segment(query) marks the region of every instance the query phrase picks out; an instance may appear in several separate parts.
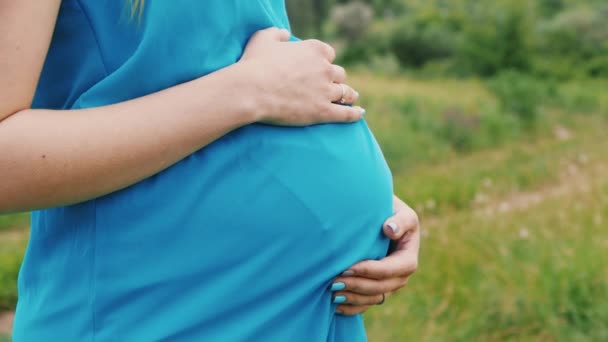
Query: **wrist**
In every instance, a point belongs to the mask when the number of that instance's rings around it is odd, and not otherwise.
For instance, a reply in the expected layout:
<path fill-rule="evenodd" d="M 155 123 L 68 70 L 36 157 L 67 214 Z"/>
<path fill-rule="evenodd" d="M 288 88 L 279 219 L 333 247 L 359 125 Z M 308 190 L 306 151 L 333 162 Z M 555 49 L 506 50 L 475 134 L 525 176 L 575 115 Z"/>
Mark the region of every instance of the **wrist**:
<path fill-rule="evenodd" d="M 269 106 L 269 102 L 267 99 L 268 92 L 265 86 L 264 80 L 265 76 L 258 66 L 253 63 L 245 61 L 240 61 L 232 66 L 236 80 L 235 84 L 236 94 L 238 94 L 239 100 L 244 117 L 251 123 L 263 121 L 270 111 Z"/>

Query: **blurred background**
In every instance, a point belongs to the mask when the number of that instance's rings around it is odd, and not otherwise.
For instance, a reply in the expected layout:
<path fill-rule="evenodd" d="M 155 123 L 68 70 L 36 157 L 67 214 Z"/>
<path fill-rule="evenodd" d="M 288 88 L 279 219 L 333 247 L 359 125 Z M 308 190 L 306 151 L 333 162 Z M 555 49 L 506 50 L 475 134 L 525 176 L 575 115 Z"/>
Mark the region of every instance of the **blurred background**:
<path fill-rule="evenodd" d="M 608 3 L 604 0 L 508 0 L 486 1 L 462 0 L 287 0 L 294 33 L 302 38 L 316 37 L 329 42 L 338 50 L 338 62 L 349 68 L 350 82 L 361 94 L 361 105 L 393 171 L 396 193 L 418 211 L 423 221 L 423 242 L 419 272 L 413 276 L 406 288 L 366 314 L 370 341 L 496 341 L 501 340 L 580 341 L 608 341 L 608 126 Z M 7 340 L 12 311 L 16 301 L 16 278 L 28 235 L 28 214 L 0 216 L 0 313 L 0 341 Z"/>

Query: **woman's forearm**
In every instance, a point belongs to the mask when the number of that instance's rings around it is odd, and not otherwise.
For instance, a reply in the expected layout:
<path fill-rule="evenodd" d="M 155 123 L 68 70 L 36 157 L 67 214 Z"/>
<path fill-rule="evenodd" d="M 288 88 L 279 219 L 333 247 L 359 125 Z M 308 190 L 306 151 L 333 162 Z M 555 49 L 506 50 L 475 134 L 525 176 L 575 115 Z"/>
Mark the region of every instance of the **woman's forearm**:
<path fill-rule="evenodd" d="M 243 75 L 239 63 L 199 79 L 151 95 L 117 104 L 94 108 L 75 110 L 60 110 L 26 109 L 12 115 L 0 122 L 0 213 L 6 213 L 75 203 L 97 197 L 131 185 L 162 170 L 234 129 L 254 121 L 256 107 L 254 90 L 250 82 L 243 82 Z"/>
<path fill-rule="evenodd" d="M 259 121 L 270 124 L 299 126 L 327 122 L 351 122 L 359 120 L 364 112 L 362 108 L 335 104 L 349 98 L 351 104 L 356 98 L 354 90 L 339 84 L 345 82 L 346 74 L 343 68 L 332 64 L 335 53 L 327 44 L 318 41 L 288 42 L 289 32 L 275 28 L 268 28 L 257 32 L 251 37 L 239 62 L 231 66 L 195 80 L 145 97 L 103 107 L 75 110 L 56 110 L 24 109 L 12 114 L 13 108 L 26 108 L 29 97 L 26 87 L 18 92 L 26 94 L 18 101 L 9 96 L 4 99 L 13 103 L 0 109 L 0 213 L 4 213 L 71 204 L 97 197 L 131 185 L 162 170 L 234 129 L 250 123 Z M 6 94 L 12 83 L 20 84 L 27 81 L 27 74 L 10 79 L 0 77 L 0 94 Z M 16 50 L 12 44 L 4 44 L 8 52 Z M 24 70 L 34 70 L 31 62 Z"/>

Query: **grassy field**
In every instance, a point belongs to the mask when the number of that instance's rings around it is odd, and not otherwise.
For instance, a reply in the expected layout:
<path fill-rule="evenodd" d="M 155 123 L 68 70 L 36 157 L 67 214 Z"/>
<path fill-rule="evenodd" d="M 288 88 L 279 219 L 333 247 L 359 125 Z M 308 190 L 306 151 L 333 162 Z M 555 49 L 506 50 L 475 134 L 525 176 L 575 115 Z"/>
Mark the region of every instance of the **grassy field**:
<path fill-rule="evenodd" d="M 373 308 L 366 316 L 371 341 L 491 341 L 495 340 L 590 341 L 608 340 L 608 269 L 605 265 L 608 251 L 608 141 L 605 136 L 608 125 L 608 100 L 601 92 L 608 84 L 601 82 L 574 82 L 557 86 L 540 107 L 537 120 L 532 127 L 504 111 L 484 82 L 476 80 L 415 80 L 390 76 L 379 77 L 361 71 L 351 81 L 360 91 L 369 114 L 367 119 L 382 146 L 394 172 L 396 192 L 421 214 L 424 226 L 420 270 L 402 292 L 390 298 L 385 305 Z M 27 236 L 25 216 L 0 217 L 0 311 L 14 306 L 16 271 Z"/>

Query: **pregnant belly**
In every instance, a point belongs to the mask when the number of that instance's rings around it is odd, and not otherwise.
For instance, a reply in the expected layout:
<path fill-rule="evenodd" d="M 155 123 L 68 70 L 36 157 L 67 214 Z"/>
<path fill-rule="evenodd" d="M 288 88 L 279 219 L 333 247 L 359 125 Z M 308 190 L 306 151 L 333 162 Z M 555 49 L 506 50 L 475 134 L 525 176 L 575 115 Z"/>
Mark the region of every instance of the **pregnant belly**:
<path fill-rule="evenodd" d="M 282 128 L 263 125 L 251 125 L 233 132 L 170 168 L 132 187 L 96 200 L 97 318 L 110 335 L 133 332 L 132 320 L 153 332 L 165 325 L 167 319 L 180 327 L 177 331 L 203 331 L 208 339 L 215 330 L 226 341 L 226 332 L 234 328 L 235 340 L 259 334 L 268 335 L 269 324 L 290 331 L 305 329 L 311 340 L 325 340 L 334 315 L 327 286 L 333 278 L 358 260 L 383 257 L 389 242 L 381 235 L 381 224 L 392 212 L 392 184 L 390 172 L 376 142 L 364 121 L 352 124 L 336 124 L 299 128 Z M 300 324 L 288 317 L 299 316 Z"/>

